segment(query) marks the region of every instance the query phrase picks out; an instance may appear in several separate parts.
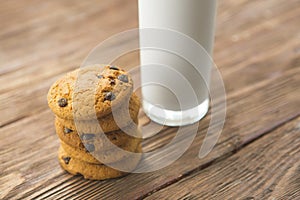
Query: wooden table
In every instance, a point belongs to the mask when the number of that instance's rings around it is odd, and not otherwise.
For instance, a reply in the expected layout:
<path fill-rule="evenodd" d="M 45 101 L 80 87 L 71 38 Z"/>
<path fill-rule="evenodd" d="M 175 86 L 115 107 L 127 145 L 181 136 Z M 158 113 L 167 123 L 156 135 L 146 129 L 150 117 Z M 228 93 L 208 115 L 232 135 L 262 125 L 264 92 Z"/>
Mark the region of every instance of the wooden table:
<path fill-rule="evenodd" d="M 196 159 L 208 126 L 210 115 L 199 123 L 198 135 L 189 149 L 182 157 L 170 166 L 151 173 L 133 174 L 118 179 L 103 181 L 88 181 L 79 176 L 72 176 L 60 168 L 57 159 L 58 139 L 54 132 L 53 115 L 47 106 L 46 95 L 51 84 L 65 73 L 78 67 L 91 49 L 106 38 L 118 32 L 137 27 L 137 2 L 130 0 L 88 0 L 57 0 L 49 1 L 27 0 L 1 1 L 0 8 L 0 132 L 0 199 L 94 199 L 135 199 L 139 198 L 152 199 L 300 199 L 300 28 L 300 0 L 224 0 L 219 3 L 214 59 L 223 77 L 227 95 L 227 113 L 225 126 L 217 144 L 211 153 L 203 159 Z M 144 141 L 144 151 L 158 148 L 167 143 L 174 137 L 175 129 L 165 127 L 160 133 Z M 130 66 L 136 64 L 137 53 L 124 60 L 124 64 Z"/>

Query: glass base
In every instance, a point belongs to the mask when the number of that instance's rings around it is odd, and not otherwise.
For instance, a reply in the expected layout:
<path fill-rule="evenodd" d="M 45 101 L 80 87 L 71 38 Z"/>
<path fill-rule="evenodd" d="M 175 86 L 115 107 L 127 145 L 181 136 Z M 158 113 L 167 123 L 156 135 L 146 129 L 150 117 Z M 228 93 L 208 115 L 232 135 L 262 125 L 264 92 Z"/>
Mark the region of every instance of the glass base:
<path fill-rule="evenodd" d="M 199 105 L 191 109 L 186 110 L 182 111 L 175 111 L 164 109 L 158 106 L 152 104 L 144 100 L 143 101 L 143 108 L 146 115 L 153 121 L 159 124 L 169 126 L 182 126 L 192 124 L 199 121 L 201 119 L 205 116 L 208 111 L 209 105 L 209 101 L 210 100 L 206 99 Z"/>

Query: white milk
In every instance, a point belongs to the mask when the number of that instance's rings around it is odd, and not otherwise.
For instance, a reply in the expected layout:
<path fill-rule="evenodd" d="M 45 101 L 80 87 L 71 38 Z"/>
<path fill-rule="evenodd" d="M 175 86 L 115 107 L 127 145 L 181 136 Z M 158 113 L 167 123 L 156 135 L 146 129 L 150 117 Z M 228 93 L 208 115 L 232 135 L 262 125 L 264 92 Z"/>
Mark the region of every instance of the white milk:
<path fill-rule="evenodd" d="M 185 125 L 193 123 L 201 119 L 207 112 L 209 105 L 208 90 L 205 81 L 209 83 L 212 60 L 208 55 L 198 55 L 192 51 L 187 54 L 198 58 L 197 66 L 193 67 L 188 61 L 173 53 L 168 52 L 168 48 L 180 48 L 189 50 L 187 45 L 173 37 L 169 37 L 167 32 L 159 36 L 140 32 L 140 45 L 142 49 L 149 40 L 158 41 L 157 46 L 159 49 L 162 42 L 166 50 L 149 49 L 140 51 L 141 61 L 141 74 L 143 101 L 143 108 L 147 115 L 154 121 L 171 126 Z M 141 29 L 146 28 L 150 28 L 174 30 L 190 37 L 202 45 L 209 55 L 212 55 L 214 38 L 214 29 L 217 0 L 139 0 L 139 25 Z M 197 69 L 201 71 L 202 76 L 197 73 Z"/>

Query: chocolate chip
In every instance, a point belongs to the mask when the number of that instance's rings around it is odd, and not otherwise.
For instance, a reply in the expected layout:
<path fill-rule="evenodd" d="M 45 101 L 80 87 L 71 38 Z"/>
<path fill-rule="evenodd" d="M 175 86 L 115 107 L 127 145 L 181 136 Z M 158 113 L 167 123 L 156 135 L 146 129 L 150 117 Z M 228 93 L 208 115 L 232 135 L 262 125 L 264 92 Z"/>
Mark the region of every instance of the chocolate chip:
<path fill-rule="evenodd" d="M 118 79 L 123 82 L 128 83 L 128 77 L 129 76 L 122 74 L 118 76 Z"/>
<path fill-rule="evenodd" d="M 71 158 L 69 157 L 62 157 L 62 158 L 65 163 L 65 164 L 69 164 L 69 162 Z"/>
<path fill-rule="evenodd" d="M 74 131 L 66 127 L 64 127 L 64 133 L 68 134 L 72 132 Z"/>
<path fill-rule="evenodd" d="M 88 133 L 86 134 L 82 134 L 81 137 L 82 140 L 90 140 L 94 138 L 95 138 L 95 134 Z"/>
<path fill-rule="evenodd" d="M 118 70 L 120 69 L 115 66 L 110 66 L 110 69 L 113 70 Z"/>
<path fill-rule="evenodd" d="M 95 75 L 98 76 L 96 77 L 100 79 L 103 78 L 103 75 L 99 74 Z"/>
<path fill-rule="evenodd" d="M 62 98 L 58 100 L 58 104 L 60 107 L 64 107 L 68 105 L 67 99 L 66 98 Z"/>
<path fill-rule="evenodd" d="M 109 82 L 110 80 L 110 85 L 115 85 L 116 83 L 114 79 L 110 79 Z"/>
<path fill-rule="evenodd" d="M 114 93 L 110 92 L 106 93 L 106 94 L 104 98 L 104 100 L 108 100 L 111 101 L 115 99 L 116 97 Z"/>
<path fill-rule="evenodd" d="M 92 152 L 95 151 L 95 146 L 92 144 L 85 144 L 85 146 L 84 144 L 85 148 L 88 152 Z"/>

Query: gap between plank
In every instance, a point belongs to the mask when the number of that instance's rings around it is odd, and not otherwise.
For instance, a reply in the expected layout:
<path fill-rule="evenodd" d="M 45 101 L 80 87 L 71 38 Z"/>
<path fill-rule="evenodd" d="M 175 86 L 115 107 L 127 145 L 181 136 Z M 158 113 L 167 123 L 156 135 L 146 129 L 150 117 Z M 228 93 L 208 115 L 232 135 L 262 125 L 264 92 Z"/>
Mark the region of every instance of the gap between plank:
<path fill-rule="evenodd" d="M 22 116 L 21 116 L 13 120 L 7 122 L 1 125 L 0 124 L 0 129 L 4 127 L 19 121 L 31 116 L 32 115 L 24 115 Z"/>

